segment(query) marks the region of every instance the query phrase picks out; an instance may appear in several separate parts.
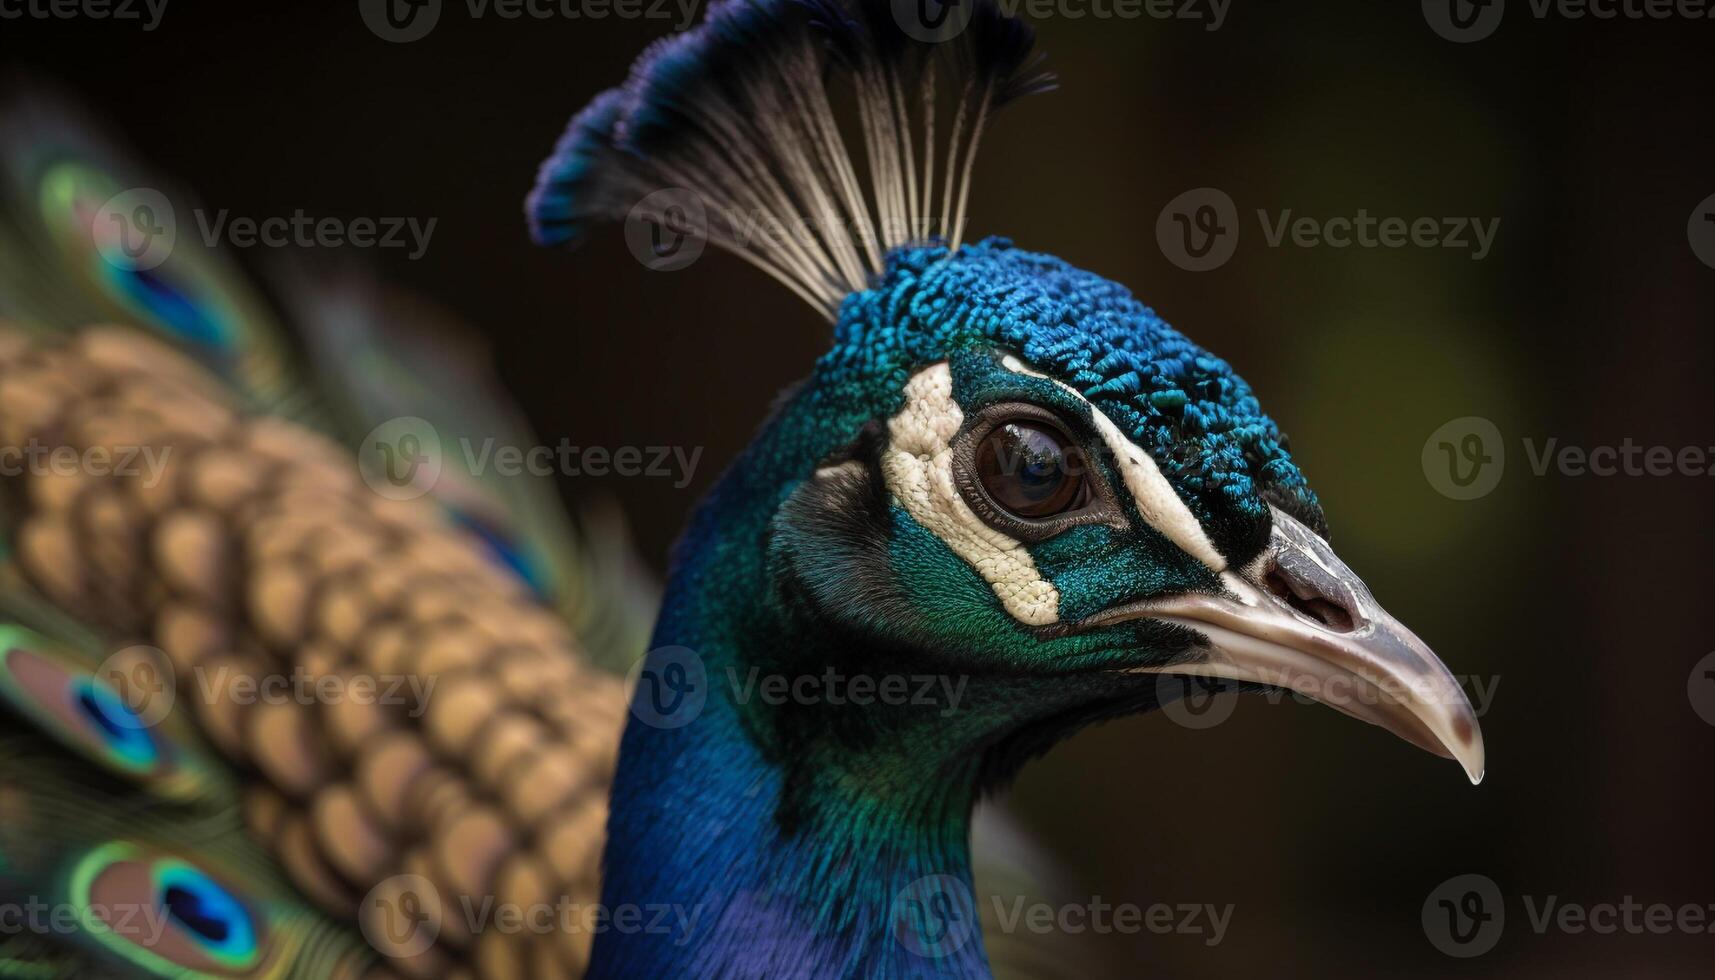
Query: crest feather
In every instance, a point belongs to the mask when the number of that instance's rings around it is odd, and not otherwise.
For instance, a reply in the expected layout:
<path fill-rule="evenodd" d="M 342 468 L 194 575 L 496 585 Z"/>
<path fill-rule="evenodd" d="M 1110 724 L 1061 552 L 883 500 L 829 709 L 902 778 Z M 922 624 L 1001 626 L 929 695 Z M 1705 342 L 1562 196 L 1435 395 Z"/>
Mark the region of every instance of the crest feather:
<path fill-rule="evenodd" d="M 653 43 L 635 62 L 625 85 L 602 93 L 577 115 L 541 170 L 526 207 L 533 235 L 543 245 L 570 244 L 599 222 L 624 219 L 643 203 L 646 218 L 670 211 L 682 230 L 728 250 L 763 269 L 832 320 L 841 301 L 883 271 L 886 252 L 901 245 L 932 242 L 960 245 L 976 151 L 989 116 L 1014 98 L 1050 89 L 1054 82 L 1031 55 L 1034 31 L 987 0 L 970 0 L 968 20 L 952 16 L 932 30 L 885 0 L 728 0 L 714 4 L 698 29 Z M 850 131 L 856 129 L 862 159 L 848 150 Z M 951 118 L 938 133 L 937 119 Z"/>

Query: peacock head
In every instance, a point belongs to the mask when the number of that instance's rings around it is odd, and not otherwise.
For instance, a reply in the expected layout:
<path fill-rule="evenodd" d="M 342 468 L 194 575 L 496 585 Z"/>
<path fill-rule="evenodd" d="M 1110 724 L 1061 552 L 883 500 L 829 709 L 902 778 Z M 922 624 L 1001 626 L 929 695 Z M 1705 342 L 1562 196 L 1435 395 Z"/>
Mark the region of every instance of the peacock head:
<path fill-rule="evenodd" d="M 962 242 L 971 165 L 987 118 L 1003 103 L 1053 86 L 1031 57 L 1031 30 L 980 0 L 959 32 L 925 41 L 886 0 L 727 0 L 696 30 L 656 44 L 635 65 L 630 79 L 580 112 L 542 171 L 527 208 L 536 237 L 547 244 L 572 242 L 598 220 L 639 219 L 640 202 L 671 200 L 681 227 L 749 260 L 834 321 L 834 344 L 715 489 L 686 535 L 657 642 L 709 643 L 711 633 L 740 638 L 736 659 L 781 675 L 935 675 L 969 683 L 961 711 L 750 712 L 750 732 L 781 759 L 851 757 L 881 751 L 977 766 L 979 786 L 1085 722 L 1150 708 L 1186 692 L 1185 678 L 1296 689 L 1460 762 L 1474 781 L 1484 768 L 1476 716 L 1452 676 L 1419 639 L 1385 612 L 1328 543 L 1324 516 L 1277 427 L 1229 365 L 1177 333 L 1118 284 L 999 239 Z M 839 101 L 855 104 L 866 152 L 861 165 L 845 157 Z"/>
<path fill-rule="evenodd" d="M 818 637 L 784 650 L 783 672 L 818 671 L 849 649 L 847 668 L 940 674 L 969 682 L 964 724 L 941 712 L 931 719 L 936 744 L 963 758 L 982 748 L 986 776 L 1005 774 L 1029 755 L 1090 720 L 1148 709 L 1189 692 L 1190 683 L 1297 690 L 1461 763 L 1474 781 L 1483 773 L 1483 746 L 1474 714 L 1454 678 L 1422 642 L 1384 610 L 1329 545 L 1323 510 L 1288 451 L 1285 438 L 1232 367 L 1171 328 L 1120 285 L 994 238 L 952 252 L 940 245 L 896 249 L 877 282 L 842 305 L 834 344 L 735 470 L 764 471 L 768 460 L 795 459 L 798 472 L 779 472 L 765 536 L 768 606 L 791 624 L 781 635 Z M 717 521 L 732 534 L 745 523 Z"/>

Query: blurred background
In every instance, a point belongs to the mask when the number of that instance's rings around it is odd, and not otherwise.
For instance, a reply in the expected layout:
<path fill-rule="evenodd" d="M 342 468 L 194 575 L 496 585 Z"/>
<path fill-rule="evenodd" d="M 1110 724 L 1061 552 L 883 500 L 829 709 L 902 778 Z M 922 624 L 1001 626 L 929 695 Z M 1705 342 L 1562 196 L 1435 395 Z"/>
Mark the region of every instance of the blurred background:
<path fill-rule="evenodd" d="M 1715 923 L 1715 818 L 1707 763 L 1715 746 L 1715 684 L 1698 665 L 1715 647 L 1707 565 L 1715 519 L 1708 474 L 1594 476 L 1531 466 L 1544 447 L 1659 446 L 1714 451 L 1715 277 L 1687 237 L 1715 184 L 1708 69 L 1715 19 L 1575 19 L 1513 0 L 1492 36 L 1457 44 L 1434 30 L 1435 4 L 1210 2 L 1174 0 L 1172 18 L 1069 0 L 1033 18 L 1062 88 L 1009 109 L 986 136 L 971 208 L 973 234 L 1001 233 L 1127 284 L 1175 325 L 1235 364 L 1293 439 L 1294 452 L 1325 502 L 1337 547 L 1388 608 L 1482 690 L 1490 775 L 1473 789 L 1455 767 L 1325 708 L 1242 698 L 1224 723 L 1195 731 L 1161 713 L 1085 732 L 1024 773 L 1013 806 L 1068 868 L 1077 901 L 1231 905 L 1226 934 L 1087 935 L 1112 974 L 1197 977 L 1274 975 L 1702 976 L 1715 958 L 1715 935 L 1688 932 L 1572 932 L 1531 922 L 1546 903 L 1696 905 L 1702 929 Z M 658 571 L 689 509 L 746 441 L 778 390 L 803 375 L 828 338 L 815 313 L 738 261 L 715 253 L 671 274 L 644 270 L 613 227 L 573 254 L 538 250 L 525 237 L 520 201 L 569 116 L 678 19 L 505 19 L 451 1 L 428 37 L 392 44 L 367 29 L 354 0 L 304 5 L 171 0 L 153 31 L 115 20 L 0 19 L 7 64 L 66 86 L 161 172 L 236 216 L 410 216 L 438 221 L 425 254 L 379 248 L 350 257 L 448 309 L 486 337 L 503 378 L 547 443 L 705 447 L 693 480 L 568 478 L 566 499 L 620 498 L 645 559 Z M 1271 246 L 1260 219 L 1357 217 L 1498 220 L 1492 248 Z M 1169 202 L 1195 188 L 1216 188 L 1234 201 L 1240 231 L 1230 260 L 1209 271 L 1186 271 L 1157 243 L 1156 226 Z M 1455 961 L 1432 942 L 1436 889 L 1461 874 L 1484 874 L 1501 892 L 1505 932 L 1482 956 Z M 1491 493 L 1453 500 L 1431 436 L 1447 422 L 1473 416 L 1491 421 L 1506 458 Z"/>

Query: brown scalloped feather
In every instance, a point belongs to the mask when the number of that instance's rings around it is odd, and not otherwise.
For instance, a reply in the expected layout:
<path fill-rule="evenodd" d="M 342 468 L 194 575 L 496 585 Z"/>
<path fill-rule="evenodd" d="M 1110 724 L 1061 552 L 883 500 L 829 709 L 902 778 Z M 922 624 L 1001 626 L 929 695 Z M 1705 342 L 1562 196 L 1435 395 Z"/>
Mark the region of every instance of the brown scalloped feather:
<path fill-rule="evenodd" d="M 400 975 L 429 977 L 463 973 L 494 977 L 576 975 L 587 964 L 589 934 L 472 933 L 461 910 L 485 901 L 595 903 L 608 789 L 624 714 L 622 683 L 582 662 L 566 627 L 484 554 L 481 545 L 423 501 L 391 501 L 369 491 L 345 451 L 320 435 L 276 418 L 247 417 L 225 398 L 216 380 L 170 349 L 130 330 L 96 327 L 51 346 L 33 344 L 0 324 L 0 447 L 145 448 L 162 461 L 157 483 L 145 467 L 123 475 L 19 476 L 0 479 L 0 512 L 15 521 L 16 560 L 26 578 L 49 599 L 117 637 L 142 637 L 165 650 L 176 671 L 178 700 L 251 783 L 243 806 L 250 828 L 307 896 L 333 912 L 356 919 L 365 895 L 395 874 L 420 874 L 435 883 L 443 916 L 436 946 L 391 961 Z M 397 679 L 402 704 L 244 702 L 249 685 L 295 673 L 307 683 L 375 678 L 384 690 Z"/>

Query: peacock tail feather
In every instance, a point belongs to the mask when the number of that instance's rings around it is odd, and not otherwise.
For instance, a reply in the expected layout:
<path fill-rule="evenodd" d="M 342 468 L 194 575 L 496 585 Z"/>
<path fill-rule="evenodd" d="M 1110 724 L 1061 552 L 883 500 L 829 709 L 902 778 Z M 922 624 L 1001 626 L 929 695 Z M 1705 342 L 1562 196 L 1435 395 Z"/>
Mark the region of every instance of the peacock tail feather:
<path fill-rule="evenodd" d="M 135 167 L 63 104 L 36 98 L 0 117 L 0 458 L 31 462 L 0 477 L 0 904 L 41 914 L 0 941 L 0 977 L 578 976 L 589 959 L 608 800 L 627 697 L 619 676 L 643 651 L 659 597 L 610 502 L 568 519 L 547 483 L 472 472 L 464 453 L 444 452 L 433 485 L 390 480 L 373 434 L 403 420 L 449 445 L 465 437 L 528 446 L 534 438 L 444 314 L 358 275 L 290 270 L 272 292 L 288 299 L 278 312 L 221 252 L 182 233 L 164 262 L 144 270 L 111 260 L 90 229 L 105 216 L 141 217 L 126 188 L 168 186 Z M 1040 887 L 1014 860 L 1032 851 L 995 812 L 978 827 L 996 881 L 1015 894 Z M 487 907 L 572 909 L 572 928 L 506 930 L 481 921 Z"/>

